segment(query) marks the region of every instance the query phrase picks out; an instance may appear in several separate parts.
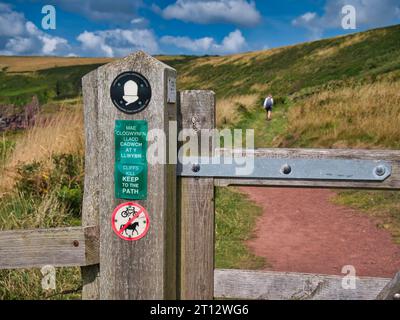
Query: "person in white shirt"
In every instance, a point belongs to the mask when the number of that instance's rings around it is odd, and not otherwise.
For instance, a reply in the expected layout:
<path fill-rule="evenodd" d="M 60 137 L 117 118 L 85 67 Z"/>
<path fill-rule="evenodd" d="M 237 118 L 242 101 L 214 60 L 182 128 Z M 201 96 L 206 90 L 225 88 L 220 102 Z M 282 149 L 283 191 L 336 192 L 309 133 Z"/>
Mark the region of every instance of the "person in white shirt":
<path fill-rule="evenodd" d="M 265 110 L 266 110 L 267 114 L 267 119 L 265 120 L 270 121 L 272 118 L 272 109 L 274 102 L 273 98 L 271 94 L 269 94 L 266 98 L 263 105 Z"/>

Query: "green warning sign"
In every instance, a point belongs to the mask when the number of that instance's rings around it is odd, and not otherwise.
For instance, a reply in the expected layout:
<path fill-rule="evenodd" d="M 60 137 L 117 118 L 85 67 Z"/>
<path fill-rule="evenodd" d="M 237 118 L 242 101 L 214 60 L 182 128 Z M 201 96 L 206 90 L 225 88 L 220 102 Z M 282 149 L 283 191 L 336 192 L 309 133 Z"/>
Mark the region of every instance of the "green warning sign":
<path fill-rule="evenodd" d="M 115 198 L 135 200 L 142 200 L 147 198 L 147 161 L 146 157 L 147 147 L 147 138 L 148 128 L 147 121 L 143 120 L 116 120 L 114 133 L 115 141 Z"/>

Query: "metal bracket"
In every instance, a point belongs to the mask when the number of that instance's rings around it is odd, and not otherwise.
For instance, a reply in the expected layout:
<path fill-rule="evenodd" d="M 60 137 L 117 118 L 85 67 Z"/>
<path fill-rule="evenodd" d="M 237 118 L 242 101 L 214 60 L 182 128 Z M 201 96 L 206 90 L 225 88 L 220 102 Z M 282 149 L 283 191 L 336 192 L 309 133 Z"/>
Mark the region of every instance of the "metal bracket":
<path fill-rule="evenodd" d="M 310 180 L 365 181 L 383 181 L 391 175 L 391 165 L 388 161 L 366 160 L 330 159 L 309 159 L 289 158 L 279 159 L 275 158 L 255 157 L 214 157 L 210 158 L 206 157 L 183 157 L 182 162 L 178 164 L 177 171 L 177 176 L 190 177 L 208 177 L 260 179 Z"/>

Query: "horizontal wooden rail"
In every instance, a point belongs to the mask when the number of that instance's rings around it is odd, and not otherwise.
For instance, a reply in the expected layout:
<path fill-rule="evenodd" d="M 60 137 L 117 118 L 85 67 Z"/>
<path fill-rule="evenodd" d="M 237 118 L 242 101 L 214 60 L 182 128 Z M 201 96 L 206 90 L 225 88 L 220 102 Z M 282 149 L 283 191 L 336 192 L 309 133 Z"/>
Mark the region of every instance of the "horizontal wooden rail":
<path fill-rule="evenodd" d="M 310 159 L 337 159 L 370 160 L 381 160 L 389 162 L 392 167 L 392 175 L 382 182 L 351 181 L 295 180 L 273 179 L 257 179 L 235 178 L 215 178 L 213 183 L 217 186 L 242 185 L 267 186 L 286 187 L 307 187 L 330 188 L 349 188 L 372 189 L 395 189 L 400 190 L 400 151 L 392 150 L 373 150 L 339 149 L 270 149 L 257 149 L 253 151 L 254 157 L 265 157 L 283 159 L 287 158 Z M 222 156 L 232 155 L 232 152 L 245 156 L 246 154 L 234 150 L 220 149 L 216 153 Z"/>
<path fill-rule="evenodd" d="M 69 227 L 65 228 L 43 229 L 0 231 L 0 269 L 28 268 L 33 267 L 40 267 L 45 265 L 60 266 L 83 266 L 95 264 L 99 262 L 99 252 L 98 227 Z"/>
<path fill-rule="evenodd" d="M 291 299 L 298 300 L 302 299 L 319 300 L 371 300 L 375 299 L 382 289 L 389 283 L 390 279 L 383 278 L 363 277 L 358 277 L 356 281 L 356 289 L 342 289 L 342 277 L 340 276 L 309 274 L 261 271 L 237 270 L 216 269 L 214 273 L 214 296 L 220 298 L 256 299 L 275 300 L 286 300 Z"/>

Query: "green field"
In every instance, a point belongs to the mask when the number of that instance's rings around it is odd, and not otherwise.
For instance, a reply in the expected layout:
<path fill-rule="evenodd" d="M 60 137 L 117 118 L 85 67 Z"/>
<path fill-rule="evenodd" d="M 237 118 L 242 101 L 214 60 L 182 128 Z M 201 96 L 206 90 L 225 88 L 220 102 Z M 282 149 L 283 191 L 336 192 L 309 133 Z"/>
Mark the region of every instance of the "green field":
<path fill-rule="evenodd" d="M 13 104 L 18 106 L 26 104 L 30 101 L 33 95 L 37 96 L 41 105 L 51 101 L 57 101 L 76 97 L 81 95 L 81 79 L 83 75 L 98 67 L 99 63 L 93 65 L 61 67 L 20 74 L 8 73 L 4 69 L 0 74 L 0 104 Z"/>

